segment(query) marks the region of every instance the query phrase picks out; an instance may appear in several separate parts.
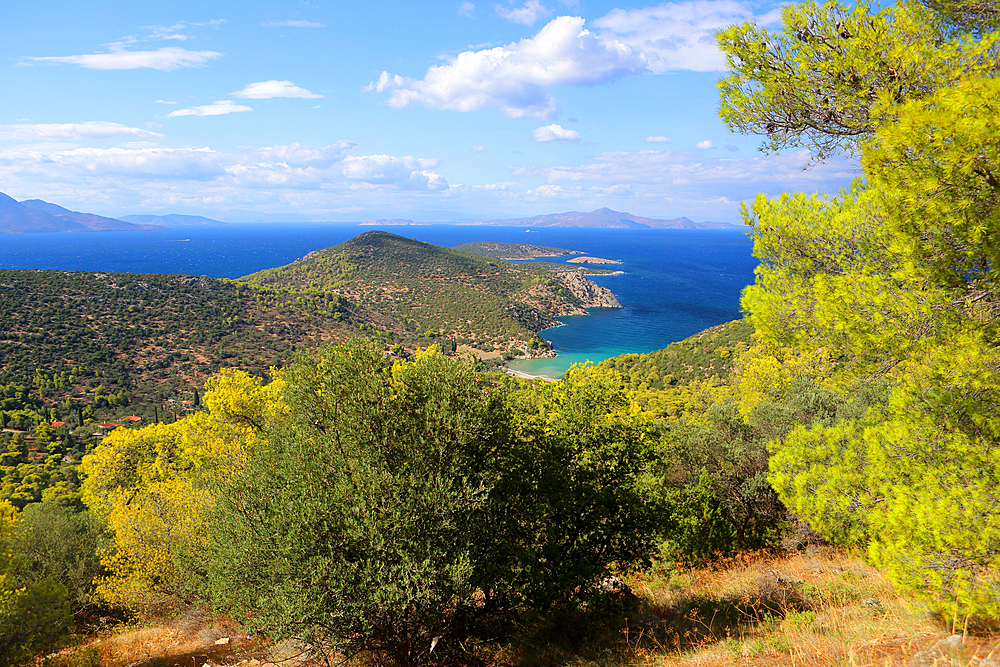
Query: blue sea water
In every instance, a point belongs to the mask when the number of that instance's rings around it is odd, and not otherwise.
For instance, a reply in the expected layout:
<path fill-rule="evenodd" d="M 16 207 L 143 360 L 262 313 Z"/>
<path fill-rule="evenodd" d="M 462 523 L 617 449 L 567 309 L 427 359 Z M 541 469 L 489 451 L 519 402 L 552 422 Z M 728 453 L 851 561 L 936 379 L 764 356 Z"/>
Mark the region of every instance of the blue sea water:
<path fill-rule="evenodd" d="M 564 325 L 542 332 L 558 353 L 556 358 L 514 361 L 509 366 L 528 374 L 559 378 L 571 364 L 589 360 L 595 362 L 623 353 L 653 351 L 711 326 L 740 317 L 739 300 L 741 289 L 752 282 L 756 261 L 751 254 L 751 241 L 742 230 L 683 230 L 551 228 L 534 229 L 477 226 L 423 225 L 384 227 L 386 231 L 447 247 L 474 241 L 500 241 L 560 247 L 623 262 L 603 268 L 620 269 L 626 274 L 592 278 L 612 290 L 623 305 L 622 309 L 592 309 L 589 315 L 560 318 Z M 180 228 L 160 231 L 0 235 L 0 268 L 14 268 L 193 274 L 221 278 L 236 278 L 262 269 L 284 265 L 313 250 L 338 244 L 375 227 L 352 224 L 238 225 Z"/>

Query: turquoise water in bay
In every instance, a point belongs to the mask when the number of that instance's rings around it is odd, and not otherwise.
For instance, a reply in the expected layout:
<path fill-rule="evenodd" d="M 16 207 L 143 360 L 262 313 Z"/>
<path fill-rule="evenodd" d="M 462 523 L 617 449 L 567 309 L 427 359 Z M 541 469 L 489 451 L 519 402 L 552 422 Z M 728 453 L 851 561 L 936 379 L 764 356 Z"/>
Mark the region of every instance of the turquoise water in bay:
<path fill-rule="evenodd" d="M 623 262 L 605 267 L 625 271 L 624 275 L 592 278 L 613 291 L 624 307 L 620 309 L 593 309 L 589 315 L 561 318 L 563 325 L 542 332 L 559 354 L 554 358 L 511 362 L 510 367 L 534 375 L 559 378 L 572 363 L 601 360 L 624 353 L 653 351 L 714 325 L 740 317 L 739 298 L 742 288 L 752 282 L 756 261 L 751 254 L 751 241 L 742 230 L 643 230 L 556 228 L 525 229 L 481 226 L 424 225 L 383 227 L 386 231 L 447 247 L 473 241 L 500 241 L 559 247 Z M 284 265 L 316 249 L 332 246 L 377 227 L 348 224 L 233 225 L 201 228 L 190 227 L 159 231 L 0 235 L 0 268 L 79 270 L 118 272 L 195 274 L 219 278 L 236 278 L 266 268 Z"/>

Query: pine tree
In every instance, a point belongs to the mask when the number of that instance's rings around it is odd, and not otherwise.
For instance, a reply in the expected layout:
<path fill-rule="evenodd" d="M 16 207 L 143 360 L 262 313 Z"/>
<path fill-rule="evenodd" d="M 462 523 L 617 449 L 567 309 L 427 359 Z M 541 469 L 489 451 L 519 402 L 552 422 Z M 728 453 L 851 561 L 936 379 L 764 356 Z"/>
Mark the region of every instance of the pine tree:
<path fill-rule="evenodd" d="M 744 211 L 761 261 L 756 284 L 746 290 L 743 301 L 763 345 L 789 347 L 845 366 L 841 386 L 854 392 L 881 378 L 893 385 L 888 400 L 860 418 L 796 429 L 772 446 L 771 480 L 785 503 L 824 534 L 839 541 L 866 544 L 873 558 L 898 585 L 925 595 L 955 620 L 971 614 L 1000 617 L 1000 340 L 1000 112 L 997 12 L 982 3 L 903 2 L 877 11 L 865 2 L 850 6 L 834 3 L 805 3 L 784 9 L 784 27 L 772 33 L 753 25 L 734 26 L 719 36 L 733 71 L 722 83 L 722 115 L 734 129 L 766 133 L 773 149 L 806 145 L 820 158 L 843 149 L 860 156 L 865 178 L 836 197 L 784 195 L 774 200 L 761 196 Z"/>

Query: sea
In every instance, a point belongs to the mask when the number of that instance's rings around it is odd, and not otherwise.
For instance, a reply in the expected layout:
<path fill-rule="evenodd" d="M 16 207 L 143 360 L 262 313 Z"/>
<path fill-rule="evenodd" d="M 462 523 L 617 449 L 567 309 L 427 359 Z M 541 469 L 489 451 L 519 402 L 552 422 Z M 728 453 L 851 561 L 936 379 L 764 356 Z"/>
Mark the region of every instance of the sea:
<path fill-rule="evenodd" d="M 704 329 L 740 317 L 740 293 L 753 279 L 757 261 L 752 255 L 752 241 L 743 229 L 681 230 L 562 228 L 520 228 L 464 225 L 417 225 L 380 227 L 350 223 L 276 224 L 258 223 L 125 232 L 0 234 L 0 268 L 73 270 L 204 275 L 217 278 L 236 278 L 267 268 L 284 265 L 314 250 L 338 244 L 364 231 L 379 229 L 445 247 L 476 241 L 495 241 L 556 247 L 622 262 L 598 267 L 624 271 L 623 275 L 591 277 L 594 281 L 614 291 L 623 309 L 591 309 L 587 315 L 560 318 L 561 325 L 544 331 L 541 335 L 553 344 L 557 357 L 510 361 L 510 368 L 535 376 L 558 378 L 574 363 L 596 362 L 625 353 L 641 353 L 656 350 Z M 563 262 L 572 257 L 539 260 Z"/>

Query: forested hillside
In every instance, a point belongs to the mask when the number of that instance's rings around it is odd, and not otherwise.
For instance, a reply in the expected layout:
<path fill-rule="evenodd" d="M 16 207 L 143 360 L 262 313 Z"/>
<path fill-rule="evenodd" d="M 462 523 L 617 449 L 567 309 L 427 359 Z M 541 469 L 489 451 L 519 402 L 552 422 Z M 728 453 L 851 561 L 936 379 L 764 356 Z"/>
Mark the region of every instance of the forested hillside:
<path fill-rule="evenodd" d="M 0 499 L 12 501 L 18 508 L 45 499 L 64 505 L 80 507 L 78 463 L 110 428 L 173 421 L 199 408 L 199 395 L 206 380 L 222 368 L 237 368 L 261 377 L 269 377 L 270 367 L 287 365 L 296 351 L 357 334 L 358 325 L 351 323 L 346 300 L 335 296 L 290 304 L 268 292 L 228 281 L 191 276 L 47 271 L 0 271 L 0 428 Z"/>
<path fill-rule="evenodd" d="M 171 398 L 187 397 L 221 366 L 232 366 L 266 377 L 270 366 L 287 364 L 296 346 L 318 344 L 321 340 L 342 339 L 352 332 L 346 299 L 334 296 L 318 302 L 281 302 L 267 291 L 255 291 L 234 282 L 193 276 L 16 270 L 0 271 L 0 383 L 19 382 L 46 391 L 46 395 L 85 400 L 99 384 L 107 391 L 127 391 L 137 402 L 152 403 Z"/>
<path fill-rule="evenodd" d="M 370 321 L 378 321 L 402 336 L 444 337 L 481 350 L 521 353 L 548 351 L 548 344 L 535 333 L 556 324 L 555 316 L 585 313 L 584 308 L 599 304 L 589 302 L 565 275 L 572 270 L 552 264 L 515 264 L 436 246 L 380 231 L 370 231 L 333 248 L 314 252 L 287 266 L 261 271 L 240 280 L 251 285 L 300 294 L 338 293 L 359 304 Z"/>
<path fill-rule="evenodd" d="M 76 409 L 95 402 L 94 394 L 126 394 L 143 416 L 152 419 L 151 406 L 171 399 L 190 399 L 206 378 L 223 367 L 232 367 L 266 378 L 271 367 L 289 363 L 295 350 L 357 335 L 378 338 L 387 347 L 398 344 L 413 349 L 443 340 L 448 351 L 463 343 L 475 349 L 515 354 L 548 349 L 535 332 L 553 323 L 553 315 L 580 311 L 585 302 L 571 290 L 575 283 L 561 278 L 554 265 L 521 267 L 411 241 L 373 231 L 337 248 L 316 252 L 286 267 L 266 271 L 236 282 L 195 276 L 14 270 L 0 270 L 0 384 L 21 383 L 53 407 L 68 398 L 73 407 L 61 409 L 61 418 L 71 419 Z"/>
<path fill-rule="evenodd" d="M 619 371 L 634 389 L 648 388 L 660 390 L 673 385 L 685 385 L 714 378 L 720 383 L 726 381 L 735 361 L 748 349 L 752 342 L 753 326 L 748 320 L 742 319 L 715 326 L 680 341 L 672 343 L 663 349 L 643 354 L 626 354 L 603 361 L 598 365 Z"/>

